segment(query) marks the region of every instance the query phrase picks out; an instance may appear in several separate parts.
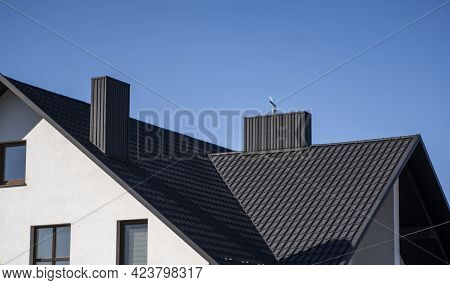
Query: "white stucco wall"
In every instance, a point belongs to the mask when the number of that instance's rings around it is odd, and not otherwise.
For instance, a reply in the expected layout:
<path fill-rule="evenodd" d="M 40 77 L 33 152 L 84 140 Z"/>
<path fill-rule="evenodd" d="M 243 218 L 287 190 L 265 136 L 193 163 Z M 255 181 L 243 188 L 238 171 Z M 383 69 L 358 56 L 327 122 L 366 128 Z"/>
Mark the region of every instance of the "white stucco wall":
<path fill-rule="evenodd" d="M 380 208 L 374 219 L 376 222 L 371 222 L 368 229 L 351 260 L 349 264 L 358 265 L 401 265 L 399 236 L 398 235 L 399 231 L 398 198 L 398 180 L 394 186 L 387 194 L 387 196 Z"/>
<path fill-rule="evenodd" d="M 66 223 L 71 223 L 71 264 L 116 264 L 116 236 L 118 220 L 141 219 L 148 219 L 148 264 L 208 264 L 202 257 L 151 213 L 45 120 L 40 117 L 11 92 L 7 91 L 0 99 L 0 142 L 27 140 L 26 186 L 0 188 L 0 264 L 29 264 L 30 226 Z"/>

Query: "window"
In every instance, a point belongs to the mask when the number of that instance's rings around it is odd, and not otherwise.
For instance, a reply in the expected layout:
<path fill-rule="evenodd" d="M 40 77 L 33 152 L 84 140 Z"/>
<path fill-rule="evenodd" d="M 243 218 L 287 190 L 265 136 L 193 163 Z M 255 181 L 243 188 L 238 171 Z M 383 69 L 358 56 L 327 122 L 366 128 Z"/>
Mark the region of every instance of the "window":
<path fill-rule="evenodd" d="M 147 231 L 148 226 L 147 220 L 133 220 L 129 221 L 118 221 L 118 239 L 117 243 L 118 247 L 117 254 L 117 264 L 124 265 L 143 265 L 147 264 Z"/>
<path fill-rule="evenodd" d="M 32 265 L 70 265 L 70 225 L 54 225 L 52 226 L 42 226 L 32 227 Z"/>
<path fill-rule="evenodd" d="M 0 186 L 11 186 L 24 185 L 25 183 L 26 154 L 26 142 L 18 142 L 16 143 L 10 143 L 0 144 Z"/>

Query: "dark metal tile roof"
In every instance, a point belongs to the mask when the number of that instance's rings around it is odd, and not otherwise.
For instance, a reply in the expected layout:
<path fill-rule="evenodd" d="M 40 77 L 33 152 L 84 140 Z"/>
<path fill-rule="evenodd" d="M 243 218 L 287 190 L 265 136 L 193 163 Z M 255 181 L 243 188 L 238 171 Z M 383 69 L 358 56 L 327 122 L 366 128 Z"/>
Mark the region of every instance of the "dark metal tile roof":
<path fill-rule="evenodd" d="M 416 137 L 402 137 L 398 138 L 325 145 L 318 145 L 296 150 L 261 153 L 230 153 L 209 155 L 211 159 L 232 192 L 244 208 L 278 260 L 282 263 L 292 264 L 341 263 L 349 257 L 344 254 L 351 251 L 356 237 L 369 213 L 382 198 L 382 192 L 408 148 Z"/>
<path fill-rule="evenodd" d="M 222 264 L 316 264 L 338 264 L 347 261 L 370 217 L 378 206 L 386 188 L 399 173 L 408 155 L 417 142 L 417 136 L 324 145 L 314 145 L 308 148 L 260 153 L 236 153 L 224 148 L 135 120 L 130 118 L 130 153 L 128 162 L 108 158 L 89 141 L 89 104 L 6 78 L 16 88 L 25 96 L 24 100 L 31 105 L 99 165 L 144 205 L 211 262 Z M 146 152 L 144 146 L 151 137 L 152 151 Z M 444 212 L 448 215 L 448 207 Z"/>
<path fill-rule="evenodd" d="M 257 264 L 274 262 L 274 258 L 268 247 L 236 199 L 228 189 L 208 157 L 206 153 L 229 151 L 227 149 L 134 120 L 130 118 L 130 153 L 128 162 L 108 158 L 89 141 L 90 105 L 86 103 L 28 85 L 7 77 L 8 80 L 71 136 L 104 164 L 156 210 L 160 215 L 166 219 L 218 263 L 246 263 Z M 145 134 L 151 136 L 155 147 L 161 148 L 148 154 L 144 149 L 145 143 L 144 138 Z"/>

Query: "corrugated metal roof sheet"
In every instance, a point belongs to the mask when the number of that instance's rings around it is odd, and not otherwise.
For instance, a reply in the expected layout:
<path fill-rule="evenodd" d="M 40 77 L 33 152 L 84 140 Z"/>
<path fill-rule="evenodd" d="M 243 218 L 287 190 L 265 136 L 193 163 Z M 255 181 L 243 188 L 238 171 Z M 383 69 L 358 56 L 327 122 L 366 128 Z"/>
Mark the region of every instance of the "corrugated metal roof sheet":
<path fill-rule="evenodd" d="M 326 145 L 318 145 L 296 150 L 272 152 L 210 154 L 211 159 L 232 192 L 241 204 L 276 257 L 281 263 L 296 264 L 310 264 L 320 262 L 351 251 L 353 241 L 370 211 L 382 198 L 382 191 L 415 137 L 389 139 Z M 338 258 L 330 263 L 339 263 L 343 261 Z"/>
<path fill-rule="evenodd" d="M 129 123 L 130 135 L 130 153 L 128 162 L 108 158 L 89 141 L 89 104 L 6 78 L 29 100 L 79 147 L 109 173 L 124 182 L 123 186 L 151 211 L 155 212 L 170 227 L 192 246 L 219 264 L 316 264 L 339 264 L 345 262 L 372 214 L 383 197 L 383 193 L 396 176 L 417 143 L 419 137 L 415 136 L 324 145 L 315 145 L 305 148 L 269 152 L 239 153 L 164 129 L 131 119 Z M 149 137 L 153 146 L 151 152 L 144 148 Z M 448 208 L 442 207 L 443 218 L 448 216 Z"/>
<path fill-rule="evenodd" d="M 130 144 L 129 162 L 117 160 L 107 157 L 89 141 L 90 117 L 90 105 L 86 103 L 54 93 L 8 78 L 8 80 L 71 136 L 125 182 L 157 211 L 218 263 L 246 263 L 257 264 L 274 262 L 274 258 L 268 247 L 240 205 L 225 184 L 209 159 L 206 153 L 229 151 L 227 149 L 132 119 L 129 120 Z M 148 152 L 145 148 L 145 135 L 152 137 L 154 147 L 159 147 L 158 151 Z M 183 152 L 177 151 L 183 148 Z"/>

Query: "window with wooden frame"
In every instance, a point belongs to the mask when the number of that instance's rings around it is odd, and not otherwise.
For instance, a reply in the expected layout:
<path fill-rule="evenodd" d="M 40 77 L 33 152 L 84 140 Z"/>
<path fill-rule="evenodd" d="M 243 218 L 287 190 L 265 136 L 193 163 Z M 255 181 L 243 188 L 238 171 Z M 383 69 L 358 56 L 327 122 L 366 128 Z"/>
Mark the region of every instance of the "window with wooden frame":
<path fill-rule="evenodd" d="M 129 220 L 125 221 L 118 221 L 117 238 L 117 265 L 143 265 L 147 264 L 147 247 L 148 225 L 148 220 Z"/>
<path fill-rule="evenodd" d="M 26 158 L 26 142 L 22 142 L 4 143 L 0 143 L 0 186 L 18 186 L 25 185 Z"/>
<path fill-rule="evenodd" d="M 32 228 L 30 264 L 34 265 L 70 265 L 70 224 L 65 224 L 63 225 L 35 226 Z"/>

